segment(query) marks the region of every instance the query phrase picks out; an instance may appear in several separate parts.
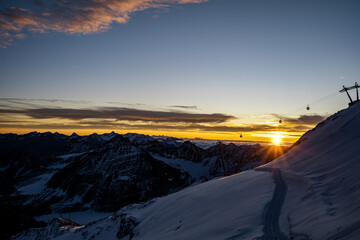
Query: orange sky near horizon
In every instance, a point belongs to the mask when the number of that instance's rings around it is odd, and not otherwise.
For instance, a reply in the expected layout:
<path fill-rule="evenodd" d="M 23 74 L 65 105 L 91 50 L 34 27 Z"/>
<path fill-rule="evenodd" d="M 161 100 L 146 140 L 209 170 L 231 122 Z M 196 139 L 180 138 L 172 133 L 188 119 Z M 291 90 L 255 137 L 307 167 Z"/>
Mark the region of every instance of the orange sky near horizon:
<path fill-rule="evenodd" d="M 113 131 L 118 134 L 135 133 L 147 135 L 152 136 L 166 136 L 178 138 L 193 139 L 200 138 L 198 139 L 217 140 L 240 141 L 268 142 L 272 142 L 271 141 L 274 136 L 282 136 L 281 141 L 283 143 L 293 143 L 297 141 L 303 133 L 295 132 L 247 132 L 242 133 L 242 138 L 240 137 L 240 133 L 220 133 L 206 132 L 190 131 L 186 131 L 166 130 L 168 131 L 160 130 L 152 130 L 140 129 L 136 130 L 114 129 L 44 129 L 10 128 L 8 129 L 0 129 L 0 134 L 12 133 L 19 134 L 26 134 L 35 131 L 43 133 L 46 132 L 50 132 L 54 133 L 56 132 L 67 135 L 71 135 L 73 133 L 83 136 L 84 135 L 89 135 L 95 133 L 100 134 L 109 133 Z"/>
<path fill-rule="evenodd" d="M 145 105 L 140 108 L 136 106 L 126 106 L 96 105 L 74 101 L 70 103 L 62 101 L 17 99 L 0 99 L 0 104 L 4 107 L 0 108 L 0 133 L 9 133 L 24 134 L 35 131 L 40 132 L 56 132 L 68 135 L 75 133 L 79 135 L 89 135 L 93 133 L 101 134 L 113 131 L 120 134 L 136 133 L 154 136 L 160 135 L 179 138 L 193 139 L 197 138 L 214 140 L 270 142 L 277 136 L 284 143 L 295 143 L 302 134 L 311 129 L 318 123 L 324 120 L 327 116 L 313 113 L 305 115 L 283 116 L 275 114 L 241 115 L 234 115 L 223 113 L 214 113 L 199 109 L 178 109 L 178 107 L 158 108 Z M 278 123 L 281 117 L 282 122 Z"/>

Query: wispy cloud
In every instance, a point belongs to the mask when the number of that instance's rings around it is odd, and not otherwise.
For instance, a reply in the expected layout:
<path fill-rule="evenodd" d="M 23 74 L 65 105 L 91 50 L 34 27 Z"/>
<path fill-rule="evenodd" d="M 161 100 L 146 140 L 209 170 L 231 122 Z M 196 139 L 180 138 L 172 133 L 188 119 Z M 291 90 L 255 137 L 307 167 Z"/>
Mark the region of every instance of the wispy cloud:
<path fill-rule="evenodd" d="M 42 0 L 33 1 L 32 8 L 30 9 L 15 7 L 16 3 L 20 4 L 22 2 L 15 0 L 12 7 L 0 9 L 0 34 L 1 38 L 0 47 L 6 47 L 12 44 L 15 39 L 22 39 L 26 37 L 25 32 L 33 32 L 44 33 L 53 31 L 58 32 L 63 32 L 71 34 L 86 34 L 102 32 L 110 29 L 112 23 L 127 23 L 135 12 L 142 11 L 148 9 L 165 9 L 175 5 L 194 3 L 201 3 L 209 0 L 46 0 Z"/>
<path fill-rule="evenodd" d="M 174 105 L 169 107 L 175 108 L 190 109 L 198 109 L 198 107 L 193 105 L 193 106 L 178 105 Z"/>
<path fill-rule="evenodd" d="M 58 108 L 65 105 L 67 106 L 71 105 L 72 106 L 87 106 L 93 104 L 92 102 L 88 101 L 80 101 L 57 99 L 34 99 L 12 98 L 0 98 L 0 108 L 11 109 L 20 109 L 37 108 L 54 107 L 54 106 Z"/>

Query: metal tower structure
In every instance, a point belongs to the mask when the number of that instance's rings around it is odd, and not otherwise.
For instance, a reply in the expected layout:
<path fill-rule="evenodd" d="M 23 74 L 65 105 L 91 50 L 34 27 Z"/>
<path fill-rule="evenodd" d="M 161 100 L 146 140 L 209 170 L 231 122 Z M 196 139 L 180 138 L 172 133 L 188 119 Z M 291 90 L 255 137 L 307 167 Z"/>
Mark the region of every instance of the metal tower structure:
<path fill-rule="evenodd" d="M 358 90 L 359 86 L 357 82 L 355 82 L 355 85 L 350 87 L 347 87 L 343 86 L 343 89 L 339 91 L 340 93 L 345 92 L 346 92 L 348 97 L 350 101 L 349 106 L 351 106 L 356 103 L 359 102 L 359 95 Z M 357 100 L 353 101 L 348 91 L 349 90 L 353 90 L 351 89 L 356 89 L 356 99 Z"/>

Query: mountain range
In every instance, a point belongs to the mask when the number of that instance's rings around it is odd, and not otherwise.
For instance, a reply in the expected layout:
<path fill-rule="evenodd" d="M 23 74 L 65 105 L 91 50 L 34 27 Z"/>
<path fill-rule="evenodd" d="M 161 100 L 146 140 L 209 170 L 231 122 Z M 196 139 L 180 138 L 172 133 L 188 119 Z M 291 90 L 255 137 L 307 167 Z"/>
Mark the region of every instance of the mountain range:
<path fill-rule="evenodd" d="M 153 239 L 166 240 L 203 239 L 216 240 L 220 239 L 233 240 L 239 239 L 260 240 L 274 239 L 351 240 L 357 240 L 360 235 L 360 176 L 358 172 L 360 168 L 360 155 L 358 151 L 360 144 L 360 104 L 356 104 L 331 116 L 306 133 L 284 154 L 270 163 L 229 176 L 214 178 L 208 181 L 190 186 L 177 192 L 141 203 L 131 204 L 120 209 L 113 214 L 90 223 L 65 229 L 61 227 L 59 220 L 55 219 L 44 228 L 32 229 L 17 235 L 13 239 L 127 239 L 140 240 Z"/>
<path fill-rule="evenodd" d="M 123 135 L 113 133 L 101 134 L 92 134 L 88 136 L 80 136 L 74 133 L 70 136 L 49 132 L 43 133 L 33 132 L 25 135 L 7 134 L 0 134 L 0 183 L 0 206 L 3 211 L 3 238 L 8 237 L 12 234 L 31 227 L 45 226 L 45 222 L 56 216 L 62 216 L 72 211 L 76 220 L 76 213 L 89 212 L 114 212 L 130 204 L 140 203 L 176 192 L 191 185 L 200 183 L 224 175 L 222 160 L 224 158 L 226 172 L 231 175 L 269 162 L 287 151 L 288 147 L 262 146 L 258 144 L 251 145 L 217 144 L 204 149 L 191 142 L 169 137 L 157 138 L 145 135 L 130 133 Z"/>

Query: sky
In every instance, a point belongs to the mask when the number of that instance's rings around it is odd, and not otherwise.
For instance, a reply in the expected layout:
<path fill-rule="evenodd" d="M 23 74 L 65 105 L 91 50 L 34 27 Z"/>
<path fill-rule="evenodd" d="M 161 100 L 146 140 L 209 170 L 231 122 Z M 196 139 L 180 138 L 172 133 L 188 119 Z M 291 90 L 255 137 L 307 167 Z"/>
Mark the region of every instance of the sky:
<path fill-rule="evenodd" d="M 164 135 L 177 137 L 258 141 L 267 141 L 278 134 L 284 141 L 294 142 L 305 132 L 330 115 L 348 106 L 348 100 L 345 94 L 339 92 L 343 85 L 352 86 L 360 77 L 360 2 L 356 0 L 121 0 L 33 0 L 1 0 L 0 5 L 0 133 L 27 133 L 32 131 L 88 134 L 114 131 L 120 133 L 134 132 L 152 135 Z M 354 99 L 356 92 L 350 92 Z M 309 103 L 310 110 L 305 110 Z"/>

